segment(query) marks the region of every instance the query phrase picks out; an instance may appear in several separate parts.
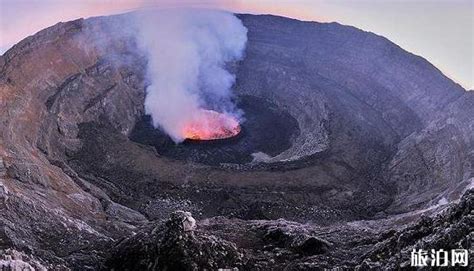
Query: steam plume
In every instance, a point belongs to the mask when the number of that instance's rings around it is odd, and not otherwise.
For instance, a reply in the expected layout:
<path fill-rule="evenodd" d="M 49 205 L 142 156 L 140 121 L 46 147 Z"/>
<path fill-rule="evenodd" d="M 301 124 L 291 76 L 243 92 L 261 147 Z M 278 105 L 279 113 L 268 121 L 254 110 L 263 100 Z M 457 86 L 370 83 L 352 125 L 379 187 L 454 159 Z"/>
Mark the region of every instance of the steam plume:
<path fill-rule="evenodd" d="M 184 140 L 182 133 L 183 125 L 199 115 L 200 109 L 210 108 L 232 114 L 237 112 L 231 100 L 231 89 L 236 77 L 225 69 L 225 63 L 242 58 L 247 38 L 247 30 L 239 19 L 232 14 L 220 11 L 186 9 L 182 10 L 171 9 L 149 12 L 138 14 L 139 44 L 144 49 L 148 56 L 147 78 L 150 83 L 146 91 L 145 108 L 147 114 L 151 115 L 154 126 L 162 128 L 176 143 Z"/>

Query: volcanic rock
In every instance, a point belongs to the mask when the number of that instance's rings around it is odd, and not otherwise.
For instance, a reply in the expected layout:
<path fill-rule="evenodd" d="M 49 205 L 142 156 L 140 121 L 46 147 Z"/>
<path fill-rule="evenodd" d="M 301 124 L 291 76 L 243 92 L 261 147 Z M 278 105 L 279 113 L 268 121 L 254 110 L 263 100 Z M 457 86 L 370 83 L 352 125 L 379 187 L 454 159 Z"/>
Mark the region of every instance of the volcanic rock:
<path fill-rule="evenodd" d="M 466 249 L 472 253 L 474 246 L 473 240 L 474 234 L 474 190 L 467 191 L 458 204 L 450 207 L 440 214 L 432 218 L 424 216 L 415 224 L 397 232 L 392 231 L 381 234 L 378 241 L 363 257 L 365 259 L 359 267 L 359 270 L 378 270 L 382 269 L 387 270 L 396 269 L 400 267 L 410 267 L 410 262 L 409 253 L 415 249 L 423 249 L 429 251 L 433 249 L 437 250 Z"/>
<path fill-rule="evenodd" d="M 0 269 L 7 271 L 35 271 L 33 270 L 45 271 L 48 269 L 38 261 L 28 256 L 21 252 L 15 251 L 17 250 L 8 249 L 6 250 L 0 250 Z M 67 268 L 63 267 L 65 271 L 65 269 Z"/>
<path fill-rule="evenodd" d="M 139 233 L 128 239 L 121 242 L 116 246 L 116 250 L 108 260 L 106 264 L 106 268 L 126 270 L 216 270 L 220 268 L 224 268 L 231 269 L 237 266 L 241 261 L 241 256 L 237 250 L 235 244 L 205 233 L 194 231 L 195 223 L 194 219 L 189 212 L 177 211 L 172 213 L 168 221 L 164 224 L 158 224 L 153 227 Z"/>
<path fill-rule="evenodd" d="M 166 134 L 143 126 L 147 60 L 127 27 L 126 14 L 59 23 L 23 40 L 0 57 L 0 251 L 18 255 L 0 258 L 4 267 L 67 268 L 78 270 L 116 269 L 187 270 L 234 268 L 241 270 L 305 270 L 329 268 L 394 269 L 404 266 L 412 248 L 472 248 L 472 216 L 474 148 L 474 93 L 466 91 L 424 59 L 407 52 L 383 37 L 338 23 L 303 22 L 276 16 L 237 15 L 248 29 L 248 41 L 244 60 L 227 65 L 237 75 L 234 90 L 237 102 L 247 114 L 238 138 L 211 145 L 172 145 Z M 134 135 L 142 135 L 140 143 Z"/>

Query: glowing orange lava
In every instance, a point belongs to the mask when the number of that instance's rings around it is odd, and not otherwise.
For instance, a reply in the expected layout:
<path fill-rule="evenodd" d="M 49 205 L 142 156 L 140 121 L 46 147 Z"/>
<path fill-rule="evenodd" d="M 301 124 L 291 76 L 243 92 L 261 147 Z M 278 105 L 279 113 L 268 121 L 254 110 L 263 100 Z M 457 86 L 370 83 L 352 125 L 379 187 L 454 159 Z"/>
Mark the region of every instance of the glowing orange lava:
<path fill-rule="evenodd" d="M 233 137 L 239 134 L 241 130 L 238 120 L 234 117 L 230 115 L 224 113 L 220 113 L 212 110 L 207 110 L 201 109 L 198 114 L 194 116 L 193 120 L 186 124 L 183 130 L 183 135 L 185 139 L 198 140 L 210 140 L 223 139 Z"/>

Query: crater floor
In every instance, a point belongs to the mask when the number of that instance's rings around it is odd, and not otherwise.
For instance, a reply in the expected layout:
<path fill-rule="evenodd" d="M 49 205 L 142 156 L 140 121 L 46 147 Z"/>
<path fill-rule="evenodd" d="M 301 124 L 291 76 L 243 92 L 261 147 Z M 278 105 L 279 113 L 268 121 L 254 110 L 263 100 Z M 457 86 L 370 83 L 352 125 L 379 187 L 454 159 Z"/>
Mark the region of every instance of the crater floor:
<path fill-rule="evenodd" d="M 240 134 L 236 137 L 222 140 L 208 141 L 186 141 L 180 144 L 173 143 L 172 139 L 159 129 L 152 126 L 149 116 L 145 115 L 136 123 L 129 136 L 132 141 L 142 144 L 153 146 L 159 155 L 175 159 L 217 166 L 223 163 L 242 164 L 250 163 L 255 160 L 254 154 L 263 153 L 269 156 L 276 156 L 291 146 L 292 140 L 299 132 L 298 125 L 295 119 L 275 105 L 258 97 L 248 96 L 243 96 L 238 99 L 237 107 L 244 111 L 244 119 L 241 124 L 242 130 Z"/>

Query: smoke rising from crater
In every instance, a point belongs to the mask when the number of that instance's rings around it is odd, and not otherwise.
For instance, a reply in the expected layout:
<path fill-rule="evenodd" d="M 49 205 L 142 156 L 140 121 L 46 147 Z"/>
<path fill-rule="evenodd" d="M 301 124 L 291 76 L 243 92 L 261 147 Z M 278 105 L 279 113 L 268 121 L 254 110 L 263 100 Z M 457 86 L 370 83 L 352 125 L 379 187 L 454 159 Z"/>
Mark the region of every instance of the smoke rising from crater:
<path fill-rule="evenodd" d="M 139 45 L 146 53 L 148 58 L 147 77 L 150 84 L 146 89 L 145 110 L 152 117 L 153 125 L 162 129 L 176 142 L 180 142 L 184 140 L 182 132 L 185 124 L 198 116 L 200 109 L 212 109 L 230 114 L 237 115 L 238 111 L 232 103 L 231 88 L 235 81 L 235 76 L 225 69 L 226 63 L 242 59 L 247 39 L 247 30 L 239 19 L 231 13 L 210 10 L 190 9 L 180 10 L 170 9 L 150 12 L 144 12 L 137 15 L 138 27 Z"/>

